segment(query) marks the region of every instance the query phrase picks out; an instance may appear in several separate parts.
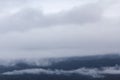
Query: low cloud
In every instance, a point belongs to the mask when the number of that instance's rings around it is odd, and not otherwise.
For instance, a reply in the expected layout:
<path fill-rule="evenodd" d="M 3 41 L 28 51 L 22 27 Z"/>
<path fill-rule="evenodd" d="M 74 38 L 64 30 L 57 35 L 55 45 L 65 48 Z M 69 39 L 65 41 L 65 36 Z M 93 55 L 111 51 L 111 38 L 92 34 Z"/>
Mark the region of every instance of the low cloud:
<path fill-rule="evenodd" d="M 38 69 L 31 69 L 17 70 L 12 71 L 8 72 L 5 72 L 1 74 L 4 75 L 17 75 L 32 74 L 41 74 L 56 75 L 68 75 L 77 74 L 81 75 L 90 76 L 94 78 L 102 78 L 106 76 L 107 75 L 116 75 L 120 74 L 120 67 L 118 66 L 115 66 L 111 67 L 102 67 L 101 69 L 95 68 L 82 68 L 74 70 L 61 70 L 55 69 L 57 70 L 43 69 L 39 68 L 41 69 L 37 68 Z"/>
<path fill-rule="evenodd" d="M 19 65 L 20 64 L 24 64 L 30 66 L 44 67 L 47 67 L 60 62 L 65 60 L 65 58 L 56 58 L 58 59 L 54 58 L 35 58 L 27 59 L 23 58 L 21 59 L 0 59 L 0 66 L 7 67 L 14 67 Z"/>

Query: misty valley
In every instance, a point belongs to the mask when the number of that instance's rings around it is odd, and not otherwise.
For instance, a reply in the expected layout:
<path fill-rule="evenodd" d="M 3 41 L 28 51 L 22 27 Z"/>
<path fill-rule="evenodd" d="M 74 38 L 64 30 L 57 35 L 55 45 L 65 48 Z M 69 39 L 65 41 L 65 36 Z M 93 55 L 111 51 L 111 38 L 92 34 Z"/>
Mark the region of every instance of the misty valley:
<path fill-rule="evenodd" d="M 37 59 L 23 59 L 7 61 L 1 60 L 0 65 L 0 80 L 119 80 L 120 78 L 120 55 L 116 54 L 110 54 L 108 55 L 102 55 L 79 57 L 71 57 L 55 58 Z"/>

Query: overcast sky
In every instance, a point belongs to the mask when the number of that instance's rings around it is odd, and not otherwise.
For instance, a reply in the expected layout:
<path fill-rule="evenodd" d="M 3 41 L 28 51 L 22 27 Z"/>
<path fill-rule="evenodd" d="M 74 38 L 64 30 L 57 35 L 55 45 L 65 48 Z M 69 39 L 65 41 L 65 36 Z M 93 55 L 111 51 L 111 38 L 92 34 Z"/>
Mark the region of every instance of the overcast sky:
<path fill-rule="evenodd" d="M 0 58 L 20 58 L 47 57 L 58 57 L 71 56 L 75 56 L 79 55 L 79 56 L 99 54 L 116 53 L 120 53 L 120 0 L 0 0 Z"/>

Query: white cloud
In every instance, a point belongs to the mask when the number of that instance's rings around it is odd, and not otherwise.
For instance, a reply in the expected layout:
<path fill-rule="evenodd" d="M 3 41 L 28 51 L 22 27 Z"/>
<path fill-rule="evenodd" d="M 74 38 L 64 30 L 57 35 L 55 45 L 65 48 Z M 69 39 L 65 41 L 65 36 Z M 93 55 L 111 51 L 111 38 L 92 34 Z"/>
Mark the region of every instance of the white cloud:
<path fill-rule="evenodd" d="M 38 69 L 40 68 L 36 69 L 31 69 L 17 70 L 12 71 L 8 72 L 1 73 L 4 75 L 16 75 L 31 74 L 43 74 L 58 75 L 69 75 L 76 74 L 90 76 L 94 78 L 102 78 L 106 76 L 106 74 L 115 75 L 120 74 L 120 67 L 118 66 L 114 66 L 112 67 L 102 67 L 101 69 L 95 68 L 82 68 L 74 70 L 61 70 L 55 69 L 57 70 L 43 69 Z"/>

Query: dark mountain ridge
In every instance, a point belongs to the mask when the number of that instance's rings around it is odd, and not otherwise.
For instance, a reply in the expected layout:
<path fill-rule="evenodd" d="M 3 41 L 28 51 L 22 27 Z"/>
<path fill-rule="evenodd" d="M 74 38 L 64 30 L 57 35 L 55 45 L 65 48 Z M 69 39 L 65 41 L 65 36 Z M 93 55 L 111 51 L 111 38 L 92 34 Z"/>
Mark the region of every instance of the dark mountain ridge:
<path fill-rule="evenodd" d="M 107 70 L 110 70 L 117 71 L 115 67 L 114 69 L 114 66 L 118 67 L 118 71 L 119 70 L 120 60 L 120 55 L 118 54 L 110 54 L 106 55 L 99 55 L 91 56 L 77 57 L 73 57 L 55 58 L 51 58 L 43 60 L 42 60 L 42 64 L 41 62 L 40 60 L 37 60 L 37 64 L 36 65 L 36 60 L 31 62 L 32 61 L 20 60 L 14 61 L 14 65 L 11 66 L 7 65 L 8 66 L 2 65 L 0 67 L 0 80 L 119 80 L 120 78 L 120 74 L 108 74 L 104 73 L 105 77 L 96 77 L 97 75 L 98 74 Z M 3 75 L 3 73 L 5 73 L 10 74 L 15 72 L 16 73 L 21 73 L 22 71 L 24 72 L 26 71 L 31 72 L 31 70 L 32 68 L 32 70 L 37 69 L 41 71 L 42 69 L 42 73 L 40 74 L 34 74 L 24 73 L 21 75 L 18 74 L 14 75 Z M 86 73 L 89 73 L 90 72 L 92 74 L 89 74 L 83 73 L 86 75 L 82 75 L 79 71 L 89 71 Z M 94 78 L 94 74 L 92 77 L 88 75 L 92 75 L 94 72 L 95 74 L 96 75 Z M 99 69 L 104 69 L 104 67 L 106 67 L 104 71 L 100 71 Z M 47 71 L 48 74 L 44 73 L 44 71 Z M 47 63 L 46 65 L 42 65 L 43 62 L 43 64 L 46 63 Z M 109 67 L 111 68 L 106 68 Z M 34 70 L 33 72 L 35 73 Z M 30 71 L 28 71 L 29 69 Z M 92 71 L 93 71 L 92 73 L 91 72 Z M 41 64 L 38 64 L 39 63 Z"/>

